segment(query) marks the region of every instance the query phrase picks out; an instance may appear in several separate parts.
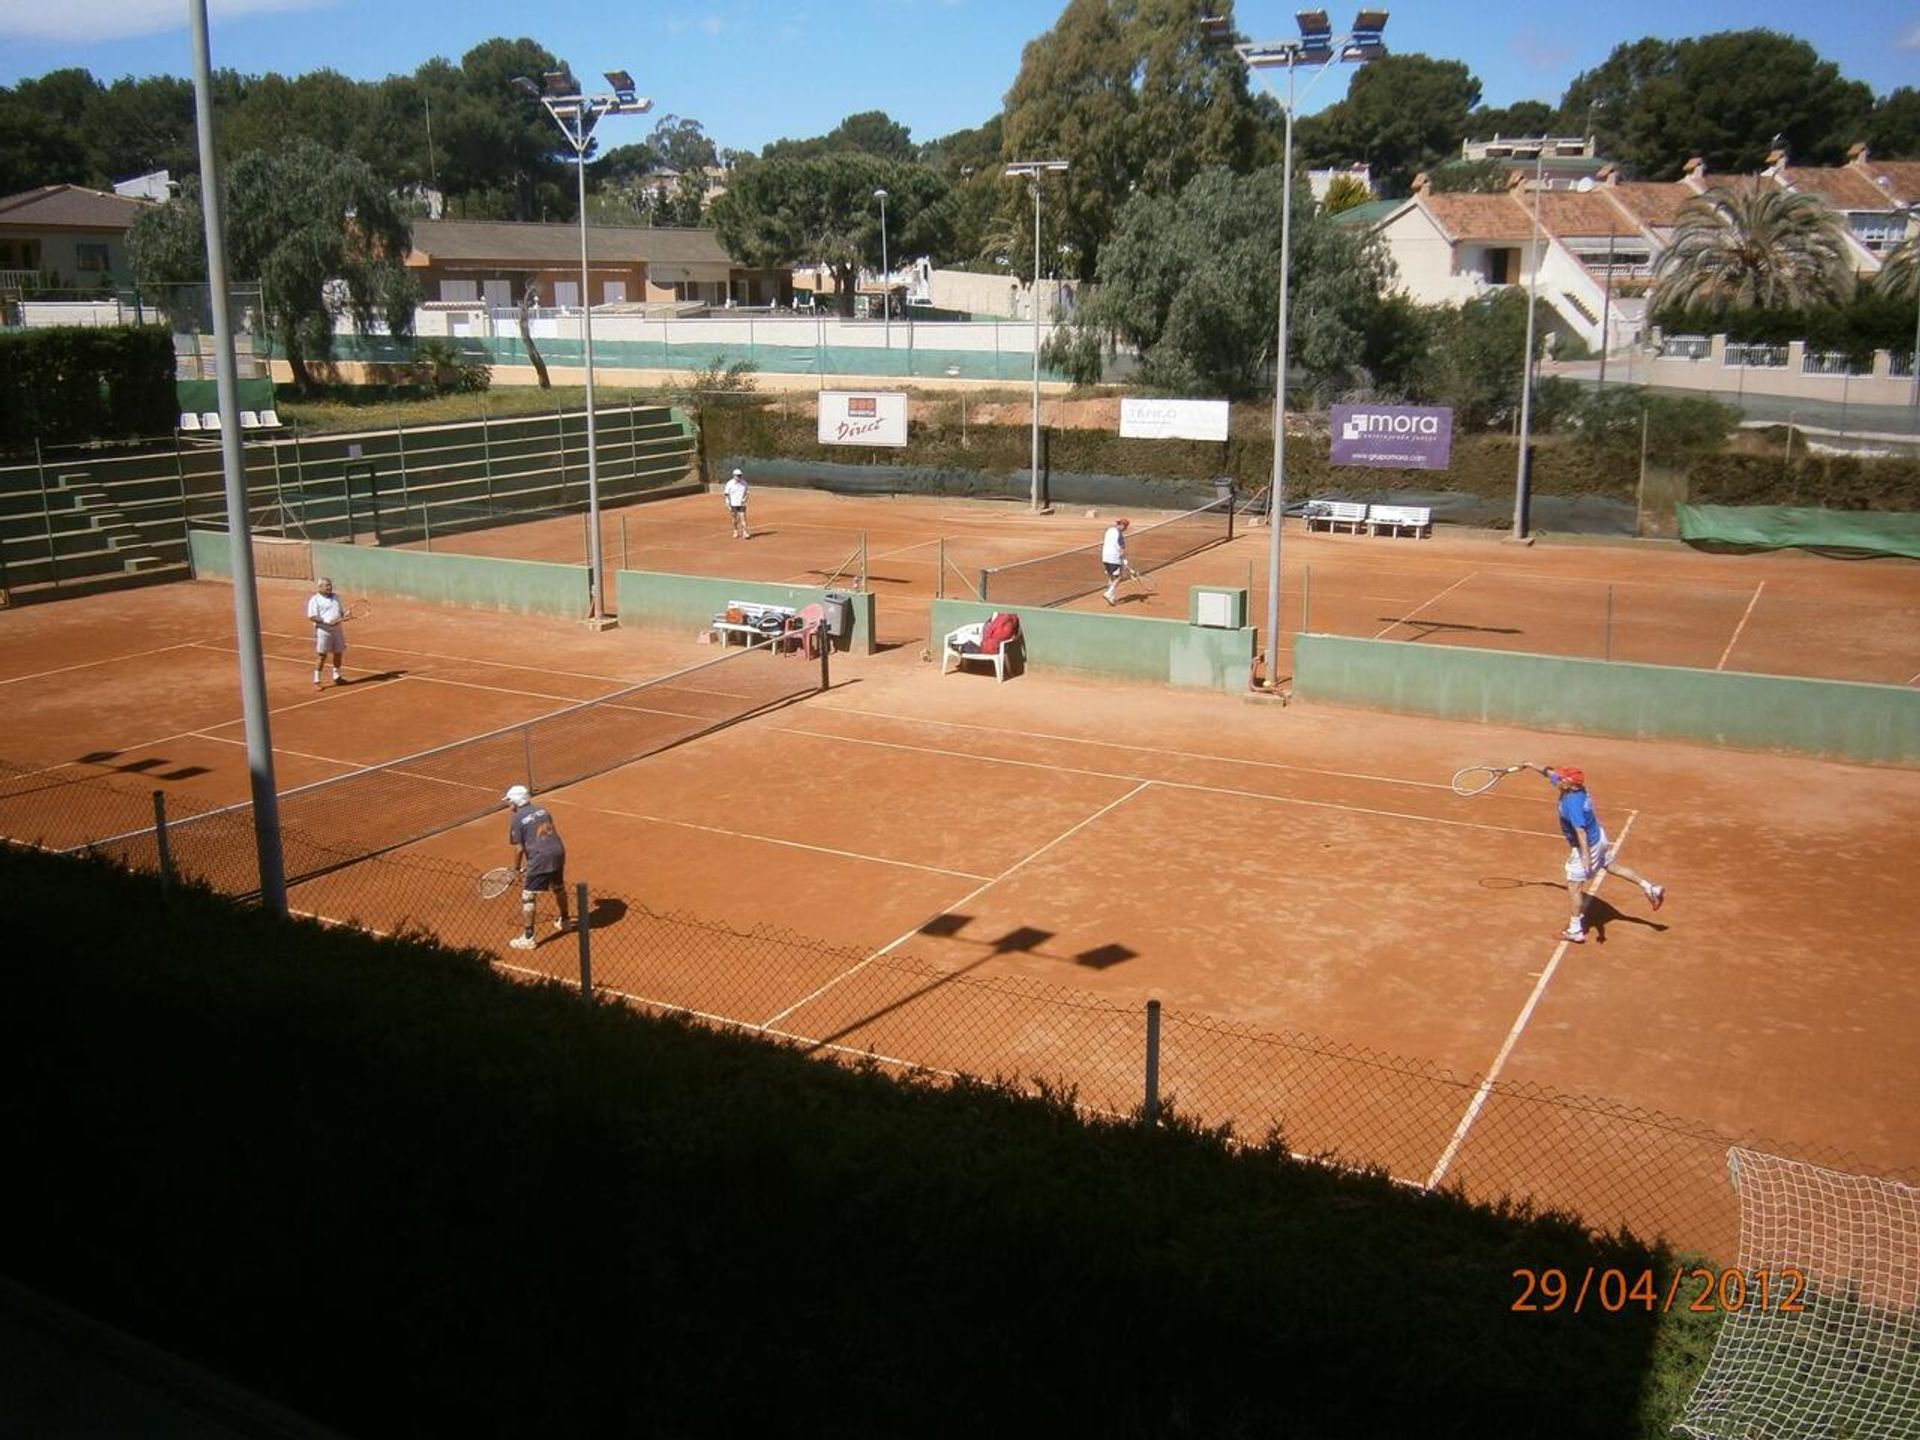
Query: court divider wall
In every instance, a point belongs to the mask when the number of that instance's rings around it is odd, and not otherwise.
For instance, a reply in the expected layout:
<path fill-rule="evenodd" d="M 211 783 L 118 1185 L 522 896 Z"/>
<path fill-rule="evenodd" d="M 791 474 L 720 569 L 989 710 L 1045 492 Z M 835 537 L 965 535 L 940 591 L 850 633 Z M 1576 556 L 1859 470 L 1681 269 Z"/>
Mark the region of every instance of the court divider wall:
<path fill-rule="evenodd" d="M 1020 658 L 1024 668 L 1059 670 L 1138 682 L 1243 693 L 1250 689 L 1256 632 L 1252 626 L 1234 629 L 1201 627 L 1183 621 L 1038 607 L 1002 607 L 976 601 L 936 600 L 931 604 L 930 647 L 938 657 L 948 632 L 1006 609 L 1019 615 L 1024 642 Z"/>
<path fill-rule="evenodd" d="M 618 614 L 623 624 L 702 630 L 732 602 L 800 607 L 822 602 L 830 590 L 816 587 L 622 569 L 616 572 L 616 593 L 619 598 Z M 850 606 L 851 632 L 846 645 L 853 653 L 872 654 L 875 650 L 875 597 L 873 592 L 831 591 L 846 598 Z"/>
<path fill-rule="evenodd" d="M 587 570 L 579 565 L 315 542 L 311 545 L 314 574 L 331 576 L 337 589 L 349 597 L 388 596 L 444 605 L 579 619 L 588 612 Z M 232 570 L 227 532 L 196 529 L 189 536 L 194 575 L 230 578 Z"/>
<path fill-rule="evenodd" d="M 1865 764 L 1920 765 L 1920 690 L 1895 686 L 1626 663 L 1305 633 L 1296 640 L 1294 694 L 1297 699 L 1347 704 L 1380 710 L 1641 739 L 1674 739 L 1759 749 L 1781 749 Z"/>

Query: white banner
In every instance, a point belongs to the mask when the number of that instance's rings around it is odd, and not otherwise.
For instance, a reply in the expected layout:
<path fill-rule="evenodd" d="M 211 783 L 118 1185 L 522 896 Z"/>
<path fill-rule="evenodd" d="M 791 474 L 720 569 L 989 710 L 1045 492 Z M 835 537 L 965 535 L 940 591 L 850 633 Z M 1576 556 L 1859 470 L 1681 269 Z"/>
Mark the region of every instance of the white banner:
<path fill-rule="evenodd" d="M 1228 438 L 1229 406 L 1227 401 L 1122 398 L 1120 436 L 1128 438 L 1161 439 L 1182 438 L 1200 440 L 1224 441 Z"/>
<path fill-rule="evenodd" d="M 904 392 L 820 391 L 816 438 L 822 444 L 904 447 L 908 442 L 908 397 Z"/>

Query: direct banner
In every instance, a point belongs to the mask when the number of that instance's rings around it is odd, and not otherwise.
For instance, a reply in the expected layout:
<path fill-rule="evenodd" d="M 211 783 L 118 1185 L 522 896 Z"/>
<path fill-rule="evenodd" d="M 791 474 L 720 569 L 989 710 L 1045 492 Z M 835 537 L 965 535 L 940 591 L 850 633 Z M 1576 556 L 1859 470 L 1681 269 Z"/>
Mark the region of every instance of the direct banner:
<path fill-rule="evenodd" d="M 1332 464 L 1370 467 L 1442 470 L 1450 466 L 1452 408 L 1385 405 L 1336 405 L 1332 407 Z"/>
<path fill-rule="evenodd" d="M 902 392 L 881 392 L 821 391 L 818 396 L 817 439 L 822 444 L 904 447 L 908 442 L 908 415 L 907 396 Z"/>
<path fill-rule="evenodd" d="M 1122 398 L 1120 433 L 1123 438 L 1161 439 L 1177 438 L 1225 442 L 1229 433 L 1229 405 L 1227 401 L 1138 398 Z"/>

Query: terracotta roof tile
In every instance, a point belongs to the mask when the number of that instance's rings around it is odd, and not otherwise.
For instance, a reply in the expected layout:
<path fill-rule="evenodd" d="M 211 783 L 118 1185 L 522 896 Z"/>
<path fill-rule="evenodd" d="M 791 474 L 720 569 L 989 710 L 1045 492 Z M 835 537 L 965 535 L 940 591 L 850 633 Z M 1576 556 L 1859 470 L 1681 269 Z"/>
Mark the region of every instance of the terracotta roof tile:
<path fill-rule="evenodd" d="M 1540 197 L 1541 223 L 1546 232 L 1558 237 L 1637 233 L 1637 227 L 1597 189 L 1590 191 L 1543 191 Z M 1529 195 L 1523 202 L 1530 206 L 1532 201 Z"/>
<path fill-rule="evenodd" d="M 1865 163 L 1864 172 L 1885 194 L 1898 203 L 1910 205 L 1920 202 L 1920 160 L 1882 161 L 1870 157 Z"/>
<path fill-rule="evenodd" d="M 1882 211 L 1892 208 L 1892 202 L 1864 173 L 1852 167 L 1823 168 L 1809 167 L 1787 167 L 1780 177 L 1794 190 L 1821 196 L 1837 209 L 1848 211 Z"/>
<path fill-rule="evenodd" d="M 1628 215 L 1643 226 L 1667 228 L 1677 224 L 1680 211 L 1687 201 L 1695 197 L 1695 193 L 1689 186 L 1675 182 L 1623 182 L 1608 187 L 1602 192 Z"/>
<path fill-rule="evenodd" d="M 1420 201 L 1446 235 L 1456 241 L 1525 240 L 1531 236 L 1531 217 L 1529 209 L 1511 194 L 1442 193 L 1421 195 Z"/>
<path fill-rule="evenodd" d="M 421 220 L 412 224 L 413 263 L 488 262 L 545 266 L 579 264 L 579 231 L 577 225 L 487 221 Z M 702 229 L 589 226 L 589 242 L 593 257 L 605 263 L 731 263 L 713 231 Z"/>
<path fill-rule="evenodd" d="M 46 229 L 70 229 L 123 231 L 152 203 L 64 184 L 45 186 L 0 199 L 0 225 Z"/>

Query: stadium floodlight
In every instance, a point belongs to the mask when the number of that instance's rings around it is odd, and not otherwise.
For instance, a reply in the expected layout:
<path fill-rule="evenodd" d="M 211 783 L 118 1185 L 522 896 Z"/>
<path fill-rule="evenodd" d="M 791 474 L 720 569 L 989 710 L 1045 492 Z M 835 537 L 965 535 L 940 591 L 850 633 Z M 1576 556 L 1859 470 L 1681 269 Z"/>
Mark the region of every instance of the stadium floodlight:
<path fill-rule="evenodd" d="M 1039 433 L 1041 328 L 1039 311 L 1041 235 L 1041 177 L 1046 173 L 1065 173 L 1070 167 L 1067 160 L 1035 160 L 1015 162 L 1006 166 L 1006 176 L 1027 178 L 1034 202 L 1034 274 L 1031 298 L 1033 310 L 1031 475 L 1031 507 L 1035 512 L 1044 509 L 1039 454 Z"/>
<path fill-rule="evenodd" d="M 654 101 L 636 94 L 632 76 L 625 69 L 604 72 L 613 93 L 584 94 L 568 68 L 546 72 L 539 86 L 523 75 L 510 82 L 525 95 L 539 99 L 573 149 L 577 166 L 583 350 L 585 390 L 589 541 L 589 626 L 603 630 L 617 623 L 605 613 L 605 576 L 601 537 L 590 278 L 585 173 L 586 158 L 597 122 L 607 114 L 644 114 L 651 110 Z"/>
<path fill-rule="evenodd" d="M 1336 62 L 1363 63 L 1386 55 L 1383 33 L 1389 14 L 1383 10 L 1359 10 L 1346 35 L 1337 37 L 1325 10 L 1297 11 L 1298 39 L 1236 43 L 1233 48 L 1251 72 L 1282 68 L 1287 72 L 1287 93 L 1282 105 L 1284 122 L 1282 219 L 1276 355 L 1273 459 L 1268 511 L 1270 539 L 1265 663 L 1267 686 L 1278 689 L 1282 540 L 1285 499 L 1285 432 L 1288 349 L 1293 133 L 1297 106 Z M 1304 66 L 1317 70 L 1306 89 L 1295 96 L 1295 72 Z M 1202 20 L 1203 38 L 1219 35 L 1227 26 Z"/>
<path fill-rule="evenodd" d="M 880 229 L 882 256 L 882 272 L 881 276 L 885 348 L 890 352 L 890 325 L 891 295 L 890 272 L 888 265 L 886 207 L 889 192 L 884 188 L 876 188 L 872 195 L 880 204 Z"/>

